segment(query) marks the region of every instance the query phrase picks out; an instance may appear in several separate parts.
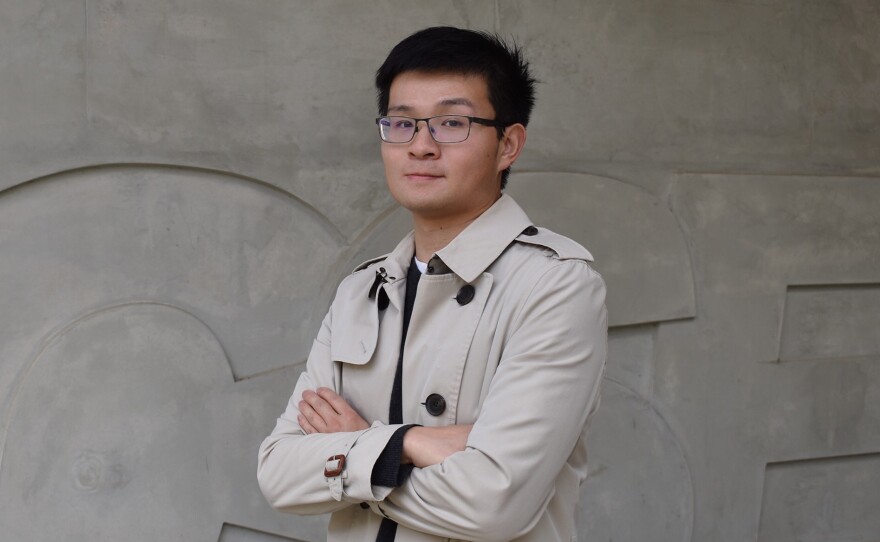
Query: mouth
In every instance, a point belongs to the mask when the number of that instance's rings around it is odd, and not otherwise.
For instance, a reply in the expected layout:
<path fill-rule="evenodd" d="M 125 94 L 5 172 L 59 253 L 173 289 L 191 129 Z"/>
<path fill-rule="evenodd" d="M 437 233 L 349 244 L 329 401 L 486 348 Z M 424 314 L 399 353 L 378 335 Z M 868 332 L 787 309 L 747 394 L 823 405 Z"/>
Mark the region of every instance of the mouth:
<path fill-rule="evenodd" d="M 443 176 L 441 175 L 424 172 L 412 172 L 404 175 L 406 179 L 417 181 L 427 181 L 441 178 Z"/>

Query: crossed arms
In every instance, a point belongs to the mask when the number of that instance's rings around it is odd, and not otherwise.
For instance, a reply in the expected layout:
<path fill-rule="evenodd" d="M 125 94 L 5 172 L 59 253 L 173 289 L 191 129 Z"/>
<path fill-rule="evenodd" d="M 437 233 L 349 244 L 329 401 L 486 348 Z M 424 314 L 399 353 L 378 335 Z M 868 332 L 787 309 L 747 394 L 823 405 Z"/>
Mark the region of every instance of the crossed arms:
<path fill-rule="evenodd" d="M 562 489 L 557 487 L 558 477 L 564 476 L 577 487 L 579 475 L 564 467 L 581 441 L 588 417 L 596 408 L 606 349 L 605 287 L 600 277 L 582 261 L 566 259 L 537 278 L 505 340 L 504 349 L 474 426 L 456 425 L 438 428 L 414 427 L 405 434 L 401 462 L 416 465 L 402 485 L 395 488 L 371 485 L 371 472 L 385 446 L 401 425 L 369 424 L 335 392 L 334 363 L 329 356 L 333 307 L 325 320 L 291 400 L 273 432 L 262 444 L 258 471 L 261 488 L 271 504 L 280 510 L 303 514 L 331 512 L 362 501 L 403 526 L 435 536 L 472 540 L 511 540 L 531 531 L 545 515 L 548 504 Z M 341 501 L 332 500 L 322 473 L 326 457 L 342 453 L 347 454 L 347 477 Z"/>
<path fill-rule="evenodd" d="M 344 399 L 329 388 L 320 388 L 316 391 L 306 390 L 298 405 L 300 412 L 297 419 L 305 434 L 347 432 L 369 429 L 369 425 Z M 401 464 L 411 464 L 419 468 L 439 464 L 451 454 L 465 450 L 467 439 L 473 424 L 461 424 L 441 427 L 414 427 L 405 432 Z"/>

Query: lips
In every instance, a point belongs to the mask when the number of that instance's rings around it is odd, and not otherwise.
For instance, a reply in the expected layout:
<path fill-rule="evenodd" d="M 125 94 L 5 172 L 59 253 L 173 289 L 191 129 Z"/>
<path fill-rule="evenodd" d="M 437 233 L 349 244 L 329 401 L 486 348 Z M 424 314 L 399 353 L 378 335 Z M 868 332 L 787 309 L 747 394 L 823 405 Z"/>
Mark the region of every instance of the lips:
<path fill-rule="evenodd" d="M 443 176 L 441 175 L 432 173 L 424 172 L 412 172 L 404 174 L 405 177 L 412 180 L 429 180 L 439 178 Z"/>

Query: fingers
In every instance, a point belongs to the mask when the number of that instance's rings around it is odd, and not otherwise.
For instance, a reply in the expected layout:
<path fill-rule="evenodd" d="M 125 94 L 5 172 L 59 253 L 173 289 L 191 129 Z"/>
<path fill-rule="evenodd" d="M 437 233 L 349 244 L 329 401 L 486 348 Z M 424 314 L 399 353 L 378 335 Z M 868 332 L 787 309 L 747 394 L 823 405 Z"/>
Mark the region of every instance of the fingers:
<path fill-rule="evenodd" d="M 300 415 L 311 429 L 308 433 L 312 433 L 317 432 L 321 433 L 333 431 L 329 425 L 337 414 L 329 404 L 314 392 L 310 390 L 306 390 L 303 394 L 302 399 L 298 405 L 300 411 Z M 301 427 L 306 429 L 306 425 L 300 422 Z"/>
<path fill-rule="evenodd" d="M 306 434 L 312 434 L 319 432 L 311 424 L 308 420 L 303 414 L 299 414 L 297 417 L 300 426 Z"/>
<path fill-rule="evenodd" d="M 310 390 L 303 391 L 302 399 L 298 405 L 300 412 L 298 419 L 300 425 L 307 434 L 318 433 L 328 433 L 344 431 L 354 431 L 368 428 L 369 424 L 340 396 L 328 388 L 319 388 L 317 392 Z"/>
<path fill-rule="evenodd" d="M 298 417 L 298 421 L 301 427 L 309 434 L 319 432 L 323 432 L 326 428 L 326 424 L 318 409 L 317 411 L 309 400 L 315 392 L 307 391 L 303 395 L 303 399 L 297 404 L 300 411 Z"/>
<path fill-rule="evenodd" d="M 329 402 L 315 392 L 307 389 L 303 394 L 303 400 L 316 412 L 323 418 L 325 422 L 329 422 L 334 417 L 339 415 L 339 412 L 335 410 Z"/>
<path fill-rule="evenodd" d="M 321 387 L 317 391 L 318 396 L 326 402 L 335 414 L 330 425 L 332 431 L 354 431 L 368 428 L 369 424 L 363 419 L 355 409 L 351 407 L 345 399 L 330 389 Z"/>
<path fill-rule="evenodd" d="M 353 410 L 344 399 L 329 388 L 322 387 L 317 390 L 317 395 L 331 406 L 335 412 L 342 415 L 352 411 Z"/>

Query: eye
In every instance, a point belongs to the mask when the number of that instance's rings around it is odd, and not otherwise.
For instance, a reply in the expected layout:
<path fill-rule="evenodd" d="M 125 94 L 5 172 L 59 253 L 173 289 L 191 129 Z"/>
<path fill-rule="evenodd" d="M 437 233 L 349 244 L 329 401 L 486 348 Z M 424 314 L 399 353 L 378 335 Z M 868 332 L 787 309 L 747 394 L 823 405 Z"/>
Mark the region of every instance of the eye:
<path fill-rule="evenodd" d="M 466 120 L 461 117 L 449 117 L 444 119 L 442 123 L 442 127 L 453 128 L 461 128 L 466 126 Z"/>
<path fill-rule="evenodd" d="M 394 120 L 393 127 L 399 129 L 410 129 L 413 125 L 413 120 L 406 118 L 399 118 Z"/>

